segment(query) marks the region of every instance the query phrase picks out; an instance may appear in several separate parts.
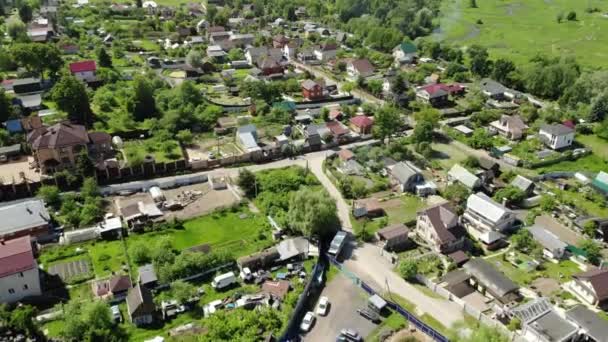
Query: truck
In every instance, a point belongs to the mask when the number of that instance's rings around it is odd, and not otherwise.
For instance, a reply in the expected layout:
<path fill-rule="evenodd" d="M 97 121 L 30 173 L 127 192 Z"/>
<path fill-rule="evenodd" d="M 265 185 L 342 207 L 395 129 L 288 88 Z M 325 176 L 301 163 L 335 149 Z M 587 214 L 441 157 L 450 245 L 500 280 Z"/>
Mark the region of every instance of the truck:
<path fill-rule="evenodd" d="M 229 286 L 237 282 L 237 278 L 233 272 L 229 272 L 215 277 L 211 284 L 214 289 L 220 290 Z"/>
<path fill-rule="evenodd" d="M 333 257 L 338 257 L 346 241 L 347 233 L 343 231 L 339 231 L 334 237 L 331 242 L 330 247 L 328 251 L 329 254 L 335 256 Z"/>

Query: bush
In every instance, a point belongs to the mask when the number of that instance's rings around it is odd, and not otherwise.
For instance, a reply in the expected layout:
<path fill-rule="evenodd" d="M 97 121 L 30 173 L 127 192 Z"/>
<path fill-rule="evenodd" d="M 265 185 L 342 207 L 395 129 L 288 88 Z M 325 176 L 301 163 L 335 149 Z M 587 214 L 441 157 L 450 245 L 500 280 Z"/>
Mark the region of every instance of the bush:
<path fill-rule="evenodd" d="M 570 11 L 567 15 L 566 19 L 569 21 L 576 21 L 577 19 L 577 15 L 575 11 Z"/>
<path fill-rule="evenodd" d="M 412 260 L 403 260 L 399 265 L 399 273 L 404 279 L 409 280 L 413 280 L 417 274 L 418 272 L 418 264 L 416 261 Z"/>

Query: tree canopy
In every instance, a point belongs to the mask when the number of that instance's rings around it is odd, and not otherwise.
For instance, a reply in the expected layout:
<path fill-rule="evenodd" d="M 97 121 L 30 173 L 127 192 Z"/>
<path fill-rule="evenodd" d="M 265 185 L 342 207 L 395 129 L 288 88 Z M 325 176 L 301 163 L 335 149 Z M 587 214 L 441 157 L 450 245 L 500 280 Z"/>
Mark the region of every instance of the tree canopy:
<path fill-rule="evenodd" d="M 53 88 L 51 92 L 51 97 L 56 103 L 59 109 L 60 109 L 67 113 L 70 120 L 80 123 L 88 123 L 92 120 L 91 115 L 92 113 L 90 107 L 88 95 L 84 83 L 80 81 L 70 74 L 65 73 L 60 79 Z"/>
<path fill-rule="evenodd" d="M 309 188 L 304 188 L 292 194 L 289 204 L 289 209 L 287 215 L 289 225 L 292 229 L 301 233 L 307 236 L 329 236 L 336 232 L 340 226 L 340 222 L 337 213 L 337 208 L 334 200 L 325 191 L 313 190 Z"/>

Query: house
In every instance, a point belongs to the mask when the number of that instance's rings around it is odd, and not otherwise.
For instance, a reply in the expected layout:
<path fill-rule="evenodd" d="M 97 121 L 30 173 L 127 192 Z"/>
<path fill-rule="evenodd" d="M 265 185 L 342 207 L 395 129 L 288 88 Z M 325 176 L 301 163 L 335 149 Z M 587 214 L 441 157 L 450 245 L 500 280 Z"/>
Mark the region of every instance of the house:
<path fill-rule="evenodd" d="M 557 150 L 571 146 L 574 140 L 575 133 L 574 129 L 565 125 L 561 124 L 545 124 L 540 127 L 539 133 L 539 139 L 547 146 L 554 150 Z"/>
<path fill-rule="evenodd" d="M 283 50 L 275 48 L 270 48 L 263 46 L 261 47 L 250 47 L 245 50 L 245 57 L 249 64 L 258 66 L 262 59 L 269 56 L 274 58 L 275 60 L 280 61 L 283 56 Z"/>
<path fill-rule="evenodd" d="M 139 198 L 142 200 L 136 201 L 125 201 L 125 204 L 120 198 L 116 200 L 117 206 L 120 216 L 130 230 L 137 231 L 142 229 L 151 222 L 163 221 L 163 213 L 156 205 L 150 193 Z"/>
<path fill-rule="evenodd" d="M 504 94 L 508 92 L 508 88 L 497 82 L 493 80 L 485 78 L 481 80 L 480 85 L 482 93 L 486 96 L 492 99 L 497 100 L 502 100 L 507 96 Z"/>
<path fill-rule="evenodd" d="M 579 331 L 579 337 L 578 341 L 585 341 L 608 342 L 608 322 L 598 316 L 598 314 L 592 311 L 583 305 L 580 304 L 573 307 L 565 313 L 566 319 L 578 327 Z"/>
<path fill-rule="evenodd" d="M 290 61 L 296 57 L 297 50 L 300 46 L 301 45 L 299 40 L 294 40 L 289 42 L 283 46 L 283 56 L 289 61 Z"/>
<path fill-rule="evenodd" d="M 379 200 L 375 198 L 368 198 L 366 199 L 362 199 L 354 201 L 353 206 L 353 215 L 355 218 L 368 217 L 376 217 L 384 215 L 384 210 L 380 204 Z"/>
<path fill-rule="evenodd" d="M 260 70 L 261 70 L 263 75 L 268 77 L 272 77 L 283 76 L 284 71 L 283 67 L 276 58 L 270 56 L 266 56 L 259 61 L 257 65 Z"/>
<path fill-rule="evenodd" d="M 232 33 L 229 38 L 235 47 L 244 47 L 253 44 L 255 37 L 253 34 L 242 34 Z"/>
<path fill-rule="evenodd" d="M 491 298 L 503 304 L 508 304 L 513 302 L 519 300 L 520 296 L 518 292 L 519 288 L 512 280 L 496 269 L 492 265 L 482 258 L 474 258 L 463 265 L 464 271 L 471 277 L 469 280 L 469 284 L 487 297 Z"/>
<path fill-rule="evenodd" d="M 416 93 L 417 98 L 424 102 L 436 107 L 444 105 L 449 102 L 449 96 L 454 96 L 463 94 L 466 89 L 459 84 L 450 84 L 450 85 L 439 83 L 433 83 L 417 88 Z"/>
<path fill-rule="evenodd" d="M 520 175 L 518 175 L 511 181 L 510 185 L 522 191 L 528 196 L 532 195 L 533 192 L 535 187 L 535 183 L 532 181 Z"/>
<path fill-rule="evenodd" d="M 152 324 L 154 320 L 154 315 L 156 310 L 151 291 L 145 287 L 139 284 L 138 284 L 130 290 L 126 298 L 128 315 L 131 323 L 138 327 L 146 325 Z"/>
<path fill-rule="evenodd" d="M 227 56 L 227 53 L 223 50 L 221 46 L 217 45 L 209 45 L 206 50 L 207 54 L 210 58 L 212 58 L 220 60 Z"/>
<path fill-rule="evenodd" d="M 152 264 L 146 264 L 138 268 L 138 272 L 139 276 L 138 283 L 142 286 L 149 289 L 154 289 L 158 284 L 158 279 Z"/>
<path fill-rule="evenodd" d="M 16 79 L 12 81 L 12 89 L 16 95 L 25 95 L 42 92 L 42 86 L 40 78 L 23 78 L 21 79 Z"/>
<path fill-rule="evenodd" d="M 340 142 L 344 140 L 346 136 L 350 133 L 350 131 L 346 126 L 341 123 L 337 121 L 330 121 L 326 123 L 326 126 L 330 131 L 334 138 L 334 141 L 336 141 Z"/>
<path fill-rule="evenodd" d="M 31 240 L 30 236 L 26 235 L 17 238 L 6 240 L 0 240 L 0 303 L 13 303 L 26 297 L 42 295 L 38 265 L 35 259 Z M 3 220 L 11 217 L 1 216 Z"/>
<path fill-rule="evenodd" d="M 464 247 L 465 239 L 465 233 L 459 228 L 458 221 L 458 215 L 448 202 L 443 203 L 431 206 L 417 212 L 416 223 L 416 234 L 432 246 L 435 251 L 446 254 L 451 253 Z"/>
<path fill-rule="evenodd" d="M 274 48 L 278 48 L 281 49 L 285 47 L 290 41 L 286 36 L 282 35 L 277 35 L 273 37 L 272 42 Z"/>
<path fill-rule="evenodd" d="M 314 81 L 309 79 L 307 79 L 301 83 L 302 90 L 302 94 L 305 99 L 312 101 L 322 99 L 324 96 L 323 89 L 321 85 Z"/>
<path fill-rule="evenodd" d="M 502 115 L 499 120 L 491 122 L 489 127 L 490 131 L 495 132 L 511 140 L 519 140 L 522 138 L 525 131 L 528 127 L 523 121 L 519 115 L 514 115 L 510 116 L 506 115 Z"/>
<path fill-rule="evenodd" d="M 72 75 L 81 81 L 88 83 L 96 82 L 97 80 L 96 72 L 97 68 L 95 60 L 86 60 L 84 61 L 74 62 L 69 64 L 69 69 Z"/>
<path fill-rule="evenodd" d="M 302 237 L 294 237 L 296 238 L 287 239 L 280 241 L 276 248 L 276 249 L 279 254 L 279 261 L 284 262 L 295 260 L 301 261 L 307 259 L 311 248 L 309 242 L 306 238 Z"/>
<path fill-rule="evenodd" d="M 421 170 L 409 162 L 400 162 L 391 167 L 389 173 L 391 183 L 401 192 L 414 192 L 416 188 L 416 185 L 424 181 Z"/>
<path fill-rule="evenodd" d="M 451 182 L 458 182 L 470 189 L 478 189 L 481 185 L 481 180 L 471 172 L 459 164 L 455 164 L 448 172 L 448 180 Z"/>
<path fill-rule="evenodd" d="M 401 250 L 408 245 L 409 241 L 409 231 L 405 225 L 401 224 L 394 224 L 383 228 L 376 232 L 376 238 L 380 241 L 383 246 L 383 249 L 390 251 L 397 251 Z"/>
<path fill-rule="evenodd" d="M 317 63 L 318 61 L 313 51 L 314 50 L 306 49 L 297 53 L 297 59 L 304 64 L 310 64 Z"/>
<path fill-rule="evenodd" d="M 564 258 L 566 250 L 567 244 L 562 241 L 555 235 L 549 231 L 538 225 L 534 225 L 534 226 L 527 228 L 537 242 L 542 246 L 543 250 L 543 255 L 547 258 L 551 260 L 558 261 Z"/>
<path fill-rule="evenodd" d="M 324 43 L 319 45 L 314 48 L 313 52 L 317 60 L 324 62 L 336 58 L 337 54 L 337 50 L 338 48 L 336 44 L 334 43 Z"/>
<path fill-rule="evenodd" d="M 289 291 L 291 287 L 289 281 L 285 280 L 279 280 L 275 281 L 267 280 L 262 284 L 262 292 L 269 294 L 282 301 L 285 297 Z"/>
<path fill-rule="evenodd" d="M 608 194 L 608 173 L 604 172 L 605 171 L 600 171 L 596 176 L 591 183 L 592 186 L 596 189 L 605 194 Z"/>
<path fill-rule="evenodd" d="M 61 122 L 49 127 L 44 126 L 29 133 L 27 137 L 28 144 L 32 147 L 35 162 L 43 173 L 52 173 L 59 170 L 68 169 L 75 166 L 78 155 L 83 152 L 87 153 L 91 159 L 98 159 L 102 160 L 112 151 L 111 138 L 109 134 L 102 132 L 88 132 L 84 126 L 65 122 Z"/>
<path fill-rule="evenodd" d="M 105 298 L 121 298 L 126 296 L 129 290 L 132 286 L 130 278 L 128 275 L 114 275 L 108 279 L 104 279 L 96 282 L 92 282 L 92 288 L 93 292 L 96 297 Z"/>
<path fill-rule="evenodd" d="M 567 320 L 557 313 L 548 299 L 544 297 L 540 297 L 509 310 L 509 314 L 518 319 L 521 323 L 521 333 L 523 338 L 527 341 L 550 342 L 572 342 L 576 341 L 578 337 L 577 333 L 578 329 L 576 325 Z"/>
<path fill-rule="evenodd" d="M 347 149 L 342 149 L 338 152 L 338 156 L 342 162 L 346 162 L 347 161 L 355 158 L 355 156 L 353 152 Z"/>
<path fill-rule="evenodd" d="M 403 42 L 394 48 L 392 52 L 396 65 L 409 64 L 414 63 L 417 58 L 417 46 L 410 42 Z"/>
<path fill-rule="evenodd" d="M 373 120 L 365 115 L 357 115 L 350 119 L 350 123 L 349 127 L 355 132 L 362 135 L 372 134 Z"/>
<path fill-rule="evenodd" d="M 368 59 L 355 59 L 347 62 L 347 74 L 351 79 L 355 80 L 359 78 L 366 78 L 374 74 L 375 70 L 374 66 L 370 63 Z"/>
<path fill-rule="evenodd" d="M 255 152 L 261 150 L 257 142 L 258 137 L 256 127 L 252 123 L 248 125 L 242 126 L 237 129 L 237 139 L 240 145 L 248 152 Z"/>
<path fill-rule="evenodd" d="M 0 238 L 5 240 L 28 236 L 35 241 L 38 240 L 46 240 L 52 237 L 51 226 L 51 217 L 46 208 L 42 200 L 38 199 L 30 199 L 32 200 L 3 203 L 0 207 L 0 216 L 2 219 L 2 223 L 0 226 Z"/>
<path fill-rule="evenodd" d="M 480 192 L 475 194 L 471 194 L 467 200 L 466 210 L 461 218 L 461 223 L 473 237 L 482 242 L 490 247 L 504 237 L 502 233 L 512 228 L 516 218 L 515 213 L 500 204 L 495 202 L 490 197 Z"/>
<path fill-rule="evenodd" d="M 581 300 L 588 305 L 604 307 L 607 302 L 608 296 L 608 270 L 604 269 L 592 269 L 585 272 L 573 275 L 573 279 L 566 287 Z"/>
<path fill-rule="evenodd" d="M 360 176 L 364 174 L 364 172 L 365 168 L 359 162 L 354 159 L 351 159 L 343 163 L 336 169 L 340 172 L 346 175 L 355 175 Z"/>

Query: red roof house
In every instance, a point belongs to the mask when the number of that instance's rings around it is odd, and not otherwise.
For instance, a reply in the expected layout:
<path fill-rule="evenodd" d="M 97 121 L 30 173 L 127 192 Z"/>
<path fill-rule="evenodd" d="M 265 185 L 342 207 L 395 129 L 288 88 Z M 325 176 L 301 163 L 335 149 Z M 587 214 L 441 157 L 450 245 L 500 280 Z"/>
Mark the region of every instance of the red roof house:
<path fill-rule="evenodd" d="M 11 275 L 29 270 L 37 267 L 35 260 L 30 236 L 24 236 L 19 238 L 8 240 L 1 240 L 0 245 L 0 279 Z"/>
<path fill-rule="evenodd" d="M 354 131 L 360 134 L 370 134 L 373 124 L 373 120 L 370 118 L 364 115 L 359 115 L 350 119 L 350 128 Z"/>
<path fill-rule="evenodd" d="M 82 61 L 71 63 L 69 65 L 70 72 L 73 74 L 77 73 L 86 72 L 96 71 L 96 62 L 93 60 L 84 60 L 86 61 Z"/>

